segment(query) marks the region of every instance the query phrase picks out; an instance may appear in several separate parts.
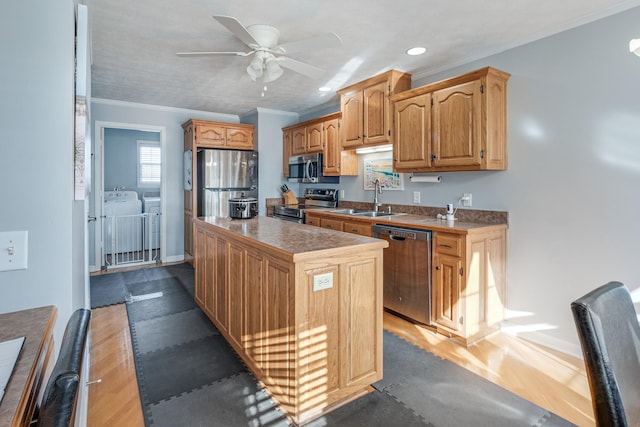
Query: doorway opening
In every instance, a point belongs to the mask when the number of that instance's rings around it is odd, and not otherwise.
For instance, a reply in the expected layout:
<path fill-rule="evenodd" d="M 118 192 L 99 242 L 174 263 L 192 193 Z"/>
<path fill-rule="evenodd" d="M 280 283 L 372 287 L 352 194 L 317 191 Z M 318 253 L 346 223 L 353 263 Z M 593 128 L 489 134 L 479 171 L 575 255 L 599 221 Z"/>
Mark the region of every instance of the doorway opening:
<path fill-rule="evenodd" d="M 159 263 L 166 257 L 166 222 L 163 216 L 165 209 L 165 163 L 163 159 L 166 142 L 164 127 L 100 122 L 96 122 L 96 188 L 94 204 L 97 219 L 94 231 L 94 271 Z"/>

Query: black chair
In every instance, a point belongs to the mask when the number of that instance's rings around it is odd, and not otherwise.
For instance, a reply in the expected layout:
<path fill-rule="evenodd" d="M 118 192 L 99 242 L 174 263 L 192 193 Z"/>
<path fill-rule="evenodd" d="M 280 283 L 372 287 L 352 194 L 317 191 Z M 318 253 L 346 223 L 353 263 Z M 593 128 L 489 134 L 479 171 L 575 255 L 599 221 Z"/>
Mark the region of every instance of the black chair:
<path fill-rule="evenodd" d="M 74 312 L 70 318 L 65 329 L 58 358 L 48 381 L 38 416 L 38 427 L 69 427 L 74 420 L 77 401 L 77 394 L 80 383 L 82 364 L 85 350 L 91 312 L 87 309 L 79 309 Z"/>
<path fill-rule="evenodd" d="M 631 297 L 627 289 L 621 282 L 611 282 L 590 292 L 572 303 L 571 307 L 582 347 L 591 394 L 596 422 L 598 426 L 640 426 L 640 327 Z"/>

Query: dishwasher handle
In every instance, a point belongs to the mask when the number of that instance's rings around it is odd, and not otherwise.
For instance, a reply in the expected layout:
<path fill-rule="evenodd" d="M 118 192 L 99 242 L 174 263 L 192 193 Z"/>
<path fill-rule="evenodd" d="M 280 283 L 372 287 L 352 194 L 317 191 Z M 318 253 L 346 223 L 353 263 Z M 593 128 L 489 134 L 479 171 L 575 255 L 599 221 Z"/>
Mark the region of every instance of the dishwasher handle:
<path fill-rule="evenodd" d="M 389 234 L 389 238 L 392 240 L 397 241 L 402 241 L 406 240 L 406 238 L 402 236 L 398 236 L 391 234 Z"/>

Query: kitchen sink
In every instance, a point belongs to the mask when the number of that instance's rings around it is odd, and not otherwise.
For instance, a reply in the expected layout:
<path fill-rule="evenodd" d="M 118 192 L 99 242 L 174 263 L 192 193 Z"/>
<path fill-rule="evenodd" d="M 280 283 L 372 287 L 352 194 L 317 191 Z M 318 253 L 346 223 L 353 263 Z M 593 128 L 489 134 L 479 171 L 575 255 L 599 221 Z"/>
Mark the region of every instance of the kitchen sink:
<path fill-rule="evenodd" d="M 350 215 L 357 215 L 370 212 L 370 211 L 363 209 L 343 209 L 339 210 L 334 210 L 330 212 L 332 213 Z"/>
<path fill-rule="evenodd" d="M 365 212 L 355 213 L 352 215 L 367 217 L 372 217 L 391 216 L 396 215 L 399 213 L 394 213 L 382 211 L 377 212 L 373 211 L 367 211 Z"/>
<path fill-rule="evenodd" d="M 400 213 L 393 213 L 385 211 L 381 211 L 377 212 L 363 209 L 343 209 L 341 210 L 335 210 L 330 212 L 332 213 L 357 216 L 368 217 L 377 217 L 397 215 Z"/>

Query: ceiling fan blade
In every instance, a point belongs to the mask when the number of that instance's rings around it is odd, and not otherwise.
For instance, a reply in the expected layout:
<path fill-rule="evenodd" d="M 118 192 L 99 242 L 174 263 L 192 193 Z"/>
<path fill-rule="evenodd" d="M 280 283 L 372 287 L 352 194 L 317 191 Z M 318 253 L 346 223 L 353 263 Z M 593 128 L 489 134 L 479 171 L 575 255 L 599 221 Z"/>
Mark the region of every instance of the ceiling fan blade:
<path fill-rule="evenodd" d="M 259 44 L 243 25 L 239 22 L 236 18 L 227 16 L 218 16 L 214 15 L 213 18 L 216 20 L 243 42 L 248 45 L 259 45 Z"/>
<path fill-rule="evenodd" d="M 325 72 L 325 70 L 315 66 L 284 56 L 281 56 L 276 58 L 279 64 L 284 67 L 303 75 L 313 78 L 318 78 L 322 76 Z"/>
<path fill-rule="evenodd" d="M 327 48 L 340 47 L 342 46 L 342 42 L 339 36 L 334 33 L 328 33 L 326 34 L 312 37 L 280 45 L 279 47 L 283 52 L 287 54 L 304 51 L 313 51 L 318 49 Z"/>
<path fill-rule="evenodd" d="M 180 52 L 176 53 L 177 56 L 186 57 L 211 56 L 217 55 L 238 56 L 247 56 L 255 52 L 251 51 L 249 52 Z"/>

